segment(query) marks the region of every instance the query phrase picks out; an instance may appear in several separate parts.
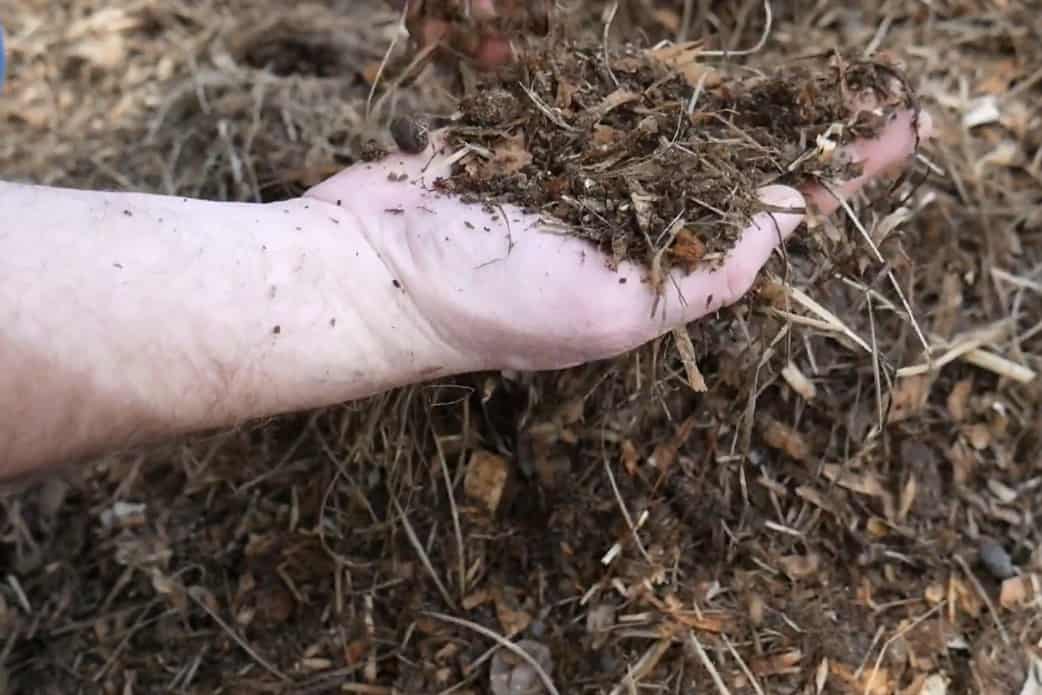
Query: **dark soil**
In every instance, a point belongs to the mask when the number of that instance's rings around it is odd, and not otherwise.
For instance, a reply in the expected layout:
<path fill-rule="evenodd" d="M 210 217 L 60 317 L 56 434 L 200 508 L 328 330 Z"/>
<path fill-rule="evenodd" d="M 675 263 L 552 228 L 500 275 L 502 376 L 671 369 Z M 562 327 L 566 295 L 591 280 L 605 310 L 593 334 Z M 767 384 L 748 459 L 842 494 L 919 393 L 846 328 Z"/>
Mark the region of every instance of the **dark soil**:
<path fill-rule="evenodd" d="M 701 261 L 716 261 L 731 247 L 753 214 L 763 209 L 756 196 L 757 188 L 771 182 L 799 186 L 815 180 L 851 177 L 858 172 L 835 151 L 855 138 L 873 136 L 896 109 L 913 108 L 916 100 L 899 69 L 888 63 L 846 59 L 837 54 L 801 60 L 769 72 L 715 69 L 694 45 L 642 50 L 631 46 L 605 53 L 599 45 L 559 42 L 528 52 L 517 77 L 486 81 L 461 103 L 459 112 L 447 130 L 452 147 L 471 147 L 477 152 L 462 159 L 442 187 L 481 202 L 517 205 L 564 222 L 578 236 L 591 240 L 615 262 L 634 259 L 648 265 L 667 246 L 667 265 L 690 269 Z M 872 110 L 850 108 L 855 98 L 874 104 Z"/>
<path fill-rule="evenodd" d="M 487 695 L 510 657 L 487 633 L 551 656 L 548 674 L 562 694 L 703 693 L 742 695 L 1004 695 L 1040 692 L 1042 560 L 1042 386 L 963 355 L 914 377 L 896 373 L 971 342 L 986 354 L 1042 372 L 1042 79 L 1042 33 L 1034 0 L 771 2 L 775 20 L 764 50 L 745 59 L 705 61 L 743 98 L 791 99 L 798 69 L 817 74 L 826 100 L 837 88 L 830 55 L 800 64 L 809 53 L 876 47 L 897 54 L 938 128 L 915 172 L 877 206 L 851 200 L 885 260 L 867 255 L 848 219 L 838 215 L 797 232 L 762 275 L 783 301 L 732 307 L 688 327 L 707 392 L 693 391 L 671 336 L 618 359 L 548 374 L 483 374 L 398 390 L 369 400 L 98 459 L 69 474 L 0 494 L 0 693 Z M 11 74 L 0 104 L 0 177 L 39 183 L 252 201 L 286 199 L 381 148 L 397 113 L 451 114 L 459 85 L 431 65 L 403 84 L 390 69 L 374 90 L 374 79 L 402 18 L 377 0 L 330 0 L 274 6 L 266 0 L 143 3 L 130 0 L 13 0 L 4 18 Z M 618 59 L 640 56 L 620 43 L 705 37 L 707 48 L 747 49 L 764 33 L 761 0 L 623 0 L 609 34 Z M 509 83 L 505 110 L 484 115 L 495 128 L 455 137 L 495 148 L 506 133 L 529 133 L 525 152 L 551 141 L 578 151 L 597 129 L 563 133 Z M 644 153 L 672 140 L 681 106 L 645 93 L 639 68 L 615 75 L 642 95 L 600 119 L 632 138 L 638 102 L 661 128 Z M 586 81 L 559 115 L 572 125 L 615 88 L 589 61 L 571 69 Z M 566 0 L 573 22 L 599 41 L 607 0 Z M 523 81 L 548 106 L 556 105 L 556 75 L 529 74 Z M 792 296 L 797 287 L 850 332 L 843 334 Z M 696 109 L 723 108 L 723 92 L 707 80 Z M 745 77 L 780 70 L 794 80 L 770 90 Z M 993 97 L 998 117 L 969 127 L 964 119 Z M 688 211 L 723 231 L 729 227 L 691 200 Z M 796 137 L 777 143 L 789 163 L 805 144 Z M 495 512 L 485 482 L 507 478 Z M 910 312 L 931 342 L 927 353 L 911 328 Z M 542 125 L 503 127 L 506 112 Z M 687 140 L 701 146 L 700 130 L 679 119 Z M 909 302 L 906 312 L 885 272 L 892 271 Z M 684 80 L 673 99 L 685 104 L 695 90 Z M 810 126 L 848 119 L 838 108 Z M 764 138 L 774 123 L 741 125 Z M 653 242 L 672 218 L 660 212 Z M 410 61 L 402 40 L 391 60 Z M 338 55 L 334 77 L 323 57 Z"/>

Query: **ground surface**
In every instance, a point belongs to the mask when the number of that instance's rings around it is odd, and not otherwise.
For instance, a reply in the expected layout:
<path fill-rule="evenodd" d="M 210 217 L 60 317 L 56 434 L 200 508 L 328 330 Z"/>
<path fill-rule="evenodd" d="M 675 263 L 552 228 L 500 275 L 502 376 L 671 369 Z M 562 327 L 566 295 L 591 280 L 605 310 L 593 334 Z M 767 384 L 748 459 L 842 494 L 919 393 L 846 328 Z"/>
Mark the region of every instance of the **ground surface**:
<path fill-rule="evenodd" d="M 745 61 L 751 68 L 834 48 L 887 50 L 904 63 L 940 130 L 909 179 L 852 206 L 885 259 L 880 263 L 845 216 L 803 231 L 763 278 L 767 301 L 736 308 L 690 328 L 695 360 L 681 358 L 674 335 L 611 363 L 542 375 L 480 375 L 99 461 L 75 480 L 52 480 L 0 496 L 0 692 L 486 693 L 513 657 L 488 635 L 537 642 L 550 652 L 549 676 L 560 693 L 1040 693 L 1042 549 L 1042 383 L 1029 372 L 1042 370 L 1042 20 L 1026 0 L 894 0 L 865 11 L 840 2 L 774 3 L 774 24 L 765 48 Z M 371 121 L 364 119 L 372 78 L 395 33 L 397 16 L 369 0 L 290 5 L 273 14 L 270 3 L 10 0 L 3 6 L 12 57 L 11 80 L 0 103 L 0 177 L 34 182 L 255 200 L 285 198 L 351 162 L 399 109 L 446 109 L 449 78 L 432 73 L 392 91 L 376 90 Z M 761 2 L 633 2 L 622 6 L 608 35 L 648 39 L 712 34 L 730 48 L 754 45 L 764 25 Z M 925 338 L 941 367 L 916 376 Z M 508 479 L 495 515 L 485 507 L 501 473 Z M 603 3 L 581 15 L 596 31 Z M 690 388 L 697 368 L 709 386 L 703 394 Z M 825 249 L 833 264 L 811 263 Z"/>

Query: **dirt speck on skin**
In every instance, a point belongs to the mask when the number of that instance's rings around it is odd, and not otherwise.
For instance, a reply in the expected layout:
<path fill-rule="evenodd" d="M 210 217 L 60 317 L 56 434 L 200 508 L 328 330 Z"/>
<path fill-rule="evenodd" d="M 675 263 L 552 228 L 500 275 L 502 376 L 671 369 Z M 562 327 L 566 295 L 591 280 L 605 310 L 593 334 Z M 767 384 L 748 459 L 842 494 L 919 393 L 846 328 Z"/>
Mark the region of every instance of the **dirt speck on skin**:
<path fill-rule="evenodd" d="M 459 111 L 447 130 L 451 147 L 472 149 L 438 185 L 478 202 L 517 205 L 565 223 L 571 233 L 590 240 L 616 263 L 628 260 L 690 270 L 701 263 L 717 262 L 733 245 L 753 214 L 764 209 L 757 199 L 757 189 L 771 182 L 799 186 L 814 180 L 848 178 L 859 173 L 840 156 L 840 148 L 857 138 L 873 137 L 896 109 L 915 108 L 916 98 L 897 66 L 875 60 L 849 60 L 835 53 L 804 60 L 767 73 L 725 72 L 700 58 L 698 47 L 681 45 L 649 50 L 627 46 L 605 53 L 598 44 L 559 44 L 530 52 L 514 77 L 492 78 L 461 100 Z"/>

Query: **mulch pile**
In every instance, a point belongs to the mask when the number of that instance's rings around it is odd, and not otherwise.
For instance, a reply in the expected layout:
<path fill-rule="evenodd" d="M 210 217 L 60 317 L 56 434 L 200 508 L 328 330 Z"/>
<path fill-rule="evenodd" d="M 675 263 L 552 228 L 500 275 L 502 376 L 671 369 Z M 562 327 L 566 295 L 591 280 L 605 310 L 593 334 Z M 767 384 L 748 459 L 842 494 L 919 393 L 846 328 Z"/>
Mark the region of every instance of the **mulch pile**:
<path fill-rule="evenodd" d="M 691 271 L 698 263 L 720 261 L 761 206 L 756 189 L 771 183 L 799 186 L 812 182 L 857 176 L 857 167 L 842 159 L 838 150 L 856 138 L 872 138 L 895 110 L 916 108 L 915 98 L 898 67 L 883 62 L 845 59 L 838 54 L 795 61 L 787 67 L 751 77 L 711 66 L 698 42 L 643 50 L 630 46 L 608 52 L 598 45 L 559 41 L 525 53 L 524 62 L 510 71 L 522 73 L 500 81 L 489 79 L 465 99 L 445 130 L 450 146 L 472 150 L 441 188 L 486 204 L 513 204 L 564 223 L 573 234 L 590 240 L 610 257 L 613 264 L 632 259 L 649 267 L 666 252 L 664 269 L 677 266 Z M 852 109 L 855 95 L 871 108 Z"/>
<path fill-rule="evenodd" d="M 636 214 L 619 214 L 634 185 L 667 199 L 646 220 L 653 243 L 679 212 L 711 253 L 721 250 L 753 187 L 815 146 L 819 131 L 848 118 L 834 97 L 841 64 L 868 78 L 891 52 L 939 131 L 895 190 L 869 191 L 850 206 L 881 255 L 869 253 L 849 214 L 801 228 L 761 275 L 768 302 L 737 305 L 616 360 L 547 374 L 483 374 L 395 391 L 367 401 L 104 458 L 74 474 L 0 495 L 0 693 L 516 693 L 537 682 L 535 692 L 586 693 L 678 692 L 909 695 L 1039 693 L 1042 472 L 1042 123 L 1042 31 L 1033 2 L 893 0 L 877 8 L 838 2 L 775 4 L 769 33 L 762 0 L 677 2 L 557 2 L 548 32 L 587 47 L 524 79 L 463 102 L 455 139 L 476 149 L 451 182 L 500 199 L 526 189 L 531 207 L 566 217 L 614 252 L 607 229 L 628 225 L 627 254 L 649 249 Z M 459 112 L 457 97 L 489 78 L 434 64 L 412 65 L 399 15 L 375 0 L 346 0 L 272 8 L 270 3 L 17 0 L 5 17 L 11 74 L 0 105 L 0 177 L 41 183 L 256 201 L 284 199 L 364 156 L 372 140 L 390 148 L 393 117 Z M 730 171 L 736 164 L 707 135 L 749 142 L 721 117 L 771 151 L 738 178 L 733 199 L 676 176 L 677 198 L 638 164 L 653 155 Z M 768 35 L 754 54 L 698 60 L 669 77 L 667 40 L 706 39 L 703 50 L 749 49 Z M 606 33 L 620 91 L 641 94 L 600 113 L 617 86 L 596 61 Z M 744 104 L 759 94 L 773 104 L 769 124 Z M 496 175 L 488 163 L 521 153 L 522 167 Z M 548 146 L 580 157 L 549 159 Z M 694 390 L 696 369 L 708 390 Z"/>

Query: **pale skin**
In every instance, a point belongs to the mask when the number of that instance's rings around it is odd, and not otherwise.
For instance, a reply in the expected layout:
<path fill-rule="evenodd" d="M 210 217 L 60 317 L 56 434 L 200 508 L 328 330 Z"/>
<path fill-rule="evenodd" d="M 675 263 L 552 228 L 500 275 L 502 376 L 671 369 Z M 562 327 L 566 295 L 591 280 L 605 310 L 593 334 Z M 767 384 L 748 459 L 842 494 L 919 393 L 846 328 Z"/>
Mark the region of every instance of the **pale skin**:
<path fill-rule="evenodd" d="M 415 157 L 395 154 L 378 163 L 355 165 L 295 199 L 269 204 L 226 203 L 147 194 L 82 191 L 0 182 L 0 387 L 0 481 L 128 446 L 365 397 L 399 386 L 479 370 L 561 368 L 617 355 L 736 301 L 750 288 L 764 262 L 804 218 L 797 212 L 758 214 L 720 270 L 674 275 L 657 302 L 643 269 L 627 263 L 615 271 L 596 249 L 510 207 L 489 211 L 431 190 L 435 180 L 448 174 L 450 153 L 433 146 Z M 863 164 L 863 176 L 838 185 L 842 195 L 851 196 L 869 180 L 906 162 L 916 143 L 912 113 L 899 113 L 876 141 L 853 144 L 849 154 Z M 838 204 L 828 192 L 771 186 L 761 194 L 774 207 L 799 210 L 809 203 L 827 215 Z M 919 136 L 929 135 L 929 118 L 919 115 Z"/>

